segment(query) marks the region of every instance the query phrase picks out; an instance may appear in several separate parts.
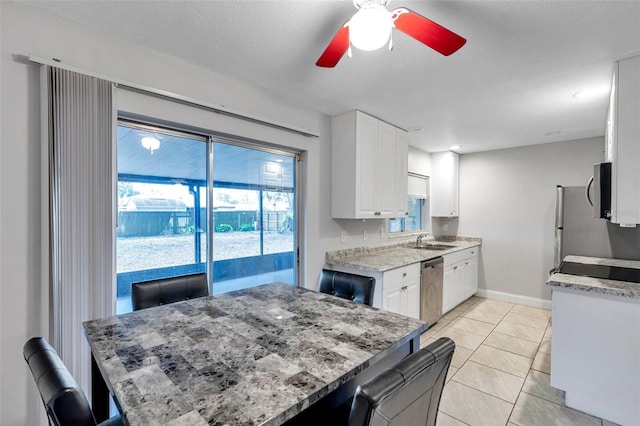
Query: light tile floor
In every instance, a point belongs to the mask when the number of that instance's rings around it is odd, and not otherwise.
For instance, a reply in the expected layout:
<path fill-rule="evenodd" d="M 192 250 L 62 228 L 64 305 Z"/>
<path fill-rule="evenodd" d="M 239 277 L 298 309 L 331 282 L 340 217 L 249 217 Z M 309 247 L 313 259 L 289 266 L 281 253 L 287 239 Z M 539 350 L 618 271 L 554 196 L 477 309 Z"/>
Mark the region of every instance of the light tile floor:
<path fill-rule="evenodd" d="M 464 425 L 495 426 L 546 426 L 550 425 L 575 426 L 614 426 L 610 422 L 564 406 L 564 392 L 550 387 L 551 337 L 550 311 L 511 303 L 481 298 L 474 296 L 448 313 L 421 336 L 421 346 L 425 346 L 440 337 L 450 337 L 455 341 L 456 347 L 441 400 L 437 426 Z"/>

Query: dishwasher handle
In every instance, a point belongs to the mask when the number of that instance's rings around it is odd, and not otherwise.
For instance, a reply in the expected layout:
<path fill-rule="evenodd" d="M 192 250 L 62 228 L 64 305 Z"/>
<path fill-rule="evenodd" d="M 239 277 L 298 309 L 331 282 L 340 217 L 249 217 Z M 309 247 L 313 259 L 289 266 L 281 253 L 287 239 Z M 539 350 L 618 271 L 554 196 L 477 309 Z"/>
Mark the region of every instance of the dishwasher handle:
<path fill-rule="evenodd" d="M 422 262 L 422 269 L 437 267 L 442 264 L 443 264 L 444 260 L 443 257 L 436 257 L 436 258 L 425 261 Z"/>

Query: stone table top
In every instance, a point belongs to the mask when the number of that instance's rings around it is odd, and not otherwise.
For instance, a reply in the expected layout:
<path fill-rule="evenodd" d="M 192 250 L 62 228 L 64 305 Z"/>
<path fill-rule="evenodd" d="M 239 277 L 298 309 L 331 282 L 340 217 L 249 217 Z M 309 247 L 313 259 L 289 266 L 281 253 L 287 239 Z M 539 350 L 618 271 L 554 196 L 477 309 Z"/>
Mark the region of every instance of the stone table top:
<path fill-rule="evenodd" d="M 278 425 L 291 418 L 369 366 L 374 364 L 427 329 L 425 322 L 358 304 L 332 296 L 280 283 L 274 283 L 251 288 L 137 311 L 84 323 L 85 334 L 99 368 L 126 422 L 131 425 L 181 424 L 190 425 L 222 424 L 235 425 Z"/>
<path fill-rule="evenodd" d="M 560 273 L 554 273 L 550 277 L 546 284 L 552 287 L 569 288 L 594 293 L 606 294 L 631 298 L 640 300 L 640 283 L 622 281 Z M 640 269 L 640 261 L 602 258 L 579 256 L 570 255 L 565 257 L 563 261 L 568 262 L 610 266 L 635 269 Z"/>

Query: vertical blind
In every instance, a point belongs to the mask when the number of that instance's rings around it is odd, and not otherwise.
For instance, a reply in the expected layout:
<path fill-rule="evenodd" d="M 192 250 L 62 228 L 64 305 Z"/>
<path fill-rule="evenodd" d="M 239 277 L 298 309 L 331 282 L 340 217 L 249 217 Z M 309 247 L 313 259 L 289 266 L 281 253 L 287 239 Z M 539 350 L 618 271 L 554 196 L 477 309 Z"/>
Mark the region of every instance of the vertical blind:
<path fill-rule="evenodd" d="M 51 322 L 51 340 L 65 363 L 87 394 L 90 394 L 90 350 L 83 333 L 82 322 L 112 314 L 114 305 L 114 196 L 114 162 L 115 150 L 112 138 L 114 125 L 113 90 L 111 82 L 53 67 L 47 67 L 45 86 L 47 105 L 45 121 L 48 131 L 50 248 Z"/>

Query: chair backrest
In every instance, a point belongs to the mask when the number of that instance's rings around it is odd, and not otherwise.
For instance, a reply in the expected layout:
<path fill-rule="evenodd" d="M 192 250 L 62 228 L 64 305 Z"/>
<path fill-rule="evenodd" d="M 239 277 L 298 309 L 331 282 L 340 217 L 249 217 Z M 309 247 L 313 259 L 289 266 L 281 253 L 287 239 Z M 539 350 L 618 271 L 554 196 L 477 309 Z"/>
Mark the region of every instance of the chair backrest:
<path fill-rule="evenodd" d="M 372 305 L 375 285 L 375 278 L 353 274 L 323 269 L 320 276 L 319 291 L 325 293 L 333 295 L 362 304 Z"/>
<path fill-rule="evenodd" d="M 46 412 L 51 423 L 57 426 L 75 425 L 82 426 L 88 425 L 95 426 L 96 422 L 92 411 L 84 393 L 66 367 L 52 346 L 42 337 L 35 337 L 26 342 L 23 348 L 23 355 L 32 373 L 43 402 Z"/>
<path fill-rule="evenodd" d="M 423 425 L 432 426 L 436 424 L 436 417 L 447 373 L 455 348 L 455 344 L 451 339 L 443 337 L 407 357 L 391 368 L 358 387 L 353 401 L 349 418 L 349 426 L 380 425 L 410 425 L 414 426 Z"/>
<path fill-rule="evenodd" d="M 207 278 L 206 273 L 195 274 L 165 278 L 141 282 L 133 283 L 131 289 L 132 306 L 133 310 L 143 309 L 205 296 L 209 296 Z"/>

